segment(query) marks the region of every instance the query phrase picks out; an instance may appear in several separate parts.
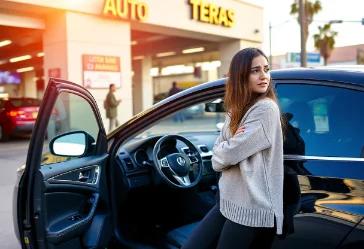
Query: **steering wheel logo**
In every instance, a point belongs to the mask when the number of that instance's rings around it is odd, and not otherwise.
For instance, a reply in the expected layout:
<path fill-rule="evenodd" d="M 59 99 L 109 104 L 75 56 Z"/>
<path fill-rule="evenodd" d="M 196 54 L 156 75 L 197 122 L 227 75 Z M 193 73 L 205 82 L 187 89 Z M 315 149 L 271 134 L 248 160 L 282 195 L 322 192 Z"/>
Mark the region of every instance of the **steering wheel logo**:
<path fill-rule="evenodd" d="M 184 158 L 183 157 L 179 157 L 177 158 L 177 162 L 180 166 L 184 166 L 186 162 Z"/>

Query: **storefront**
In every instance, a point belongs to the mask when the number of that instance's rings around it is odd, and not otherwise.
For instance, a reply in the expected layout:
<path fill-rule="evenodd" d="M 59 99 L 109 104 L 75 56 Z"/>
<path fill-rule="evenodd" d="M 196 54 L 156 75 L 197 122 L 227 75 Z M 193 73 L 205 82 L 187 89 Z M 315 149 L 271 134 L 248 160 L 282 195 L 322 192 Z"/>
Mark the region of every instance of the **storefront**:
<path fill-rule="evenodd" d="M 120 121 L 125 121 L 135 114 L 153 105 L 153 95 L 168 90 L 173 80 L 179 82 L 187 87 L 224 76 L 227 72 L 230 60 L 237 51 L 245 47 L 252 46 L 260 47 L 263 40 L 263 8 L 236 0 L 219 1 L 215 0 L 101 0 L 0 0 L 0 43 L 6 41 L 0 48 L 0 71 L 21 75 L 21 84 L 2 84 L 4 92 L 11 88 L 8 94 L 32 97 L 41 97 L 49 77 L 58 77 L 78 83 L 89 88 L 102 109 L 102 103 L 107 93 L 109 84 L 114 82 L 120 89 L 115 93 L 123 100 L 119 109 Z M 16 62 L 10 59 L 18 58 Z"/>

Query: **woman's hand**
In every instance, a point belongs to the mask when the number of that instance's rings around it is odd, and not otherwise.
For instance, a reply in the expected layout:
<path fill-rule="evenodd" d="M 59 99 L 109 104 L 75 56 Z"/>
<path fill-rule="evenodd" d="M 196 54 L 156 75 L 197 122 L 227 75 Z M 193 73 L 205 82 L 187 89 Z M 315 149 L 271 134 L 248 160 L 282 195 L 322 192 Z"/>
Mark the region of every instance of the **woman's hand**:
<path fill-rule="evenodd" d="M 244 126 L 240 126 L 237 130 L 234 136 L 235 136 L 239 134 L 244 132 L 245 131 L 245 127 Z"/>

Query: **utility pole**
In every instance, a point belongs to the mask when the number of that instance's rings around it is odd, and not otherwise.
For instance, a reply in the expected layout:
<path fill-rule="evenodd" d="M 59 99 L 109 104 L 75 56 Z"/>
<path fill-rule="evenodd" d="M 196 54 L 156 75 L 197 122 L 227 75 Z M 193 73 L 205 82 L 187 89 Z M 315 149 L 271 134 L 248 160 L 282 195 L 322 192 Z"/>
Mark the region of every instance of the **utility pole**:
<path fill-rule="evenodd" d="M 272 45 L 271 32 L 272 26 L 270 21 L 269 23 L 269 44 L 270 54 L 269 58 L 270 70 L 272 70 L 273 69 L 272 64 Z"/>
<path fill-rule="evenodd" d="M 300 25 L 301 41 L 301 67 L 306 67 L 307 58 L 306 51 L 305 37 L 304 28 L 304 5 L 305 7 L 304 2 L 306 0 L 299 0 L 299 21 Z"/>

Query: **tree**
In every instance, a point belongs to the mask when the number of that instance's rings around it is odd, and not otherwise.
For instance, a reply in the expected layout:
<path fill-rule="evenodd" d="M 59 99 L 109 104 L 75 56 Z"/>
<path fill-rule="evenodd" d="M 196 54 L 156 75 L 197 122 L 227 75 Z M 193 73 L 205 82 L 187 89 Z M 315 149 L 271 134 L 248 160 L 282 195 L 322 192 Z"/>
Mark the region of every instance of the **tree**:
<path fill-rule="evenodd" d="M 319 33 L 314 35 L 314 44 L 315 48 L 319 50 L 321 55 L 324 59 L 324 65 L 327 65 L 327 61 L 331 54 L 334 49 L 335 41 L 335 37 L 336 37 L 338 33 L 332 30 L 331 29 L 331 25 L 326 23 L 323 27 L 319 26 L 318 29 L 319 29 Z"/>
<path fill-rule="evenodd" d="M 320 1 L 319 0 L 311 1 L 307 0 L 303 0 L 304 12 L 304 14 L 303 21 L 304 19 L 303 26 L 305 37 L 305 43 L 306 45 L 309 33 L 309 26 L 312 22 L 313 20 L 313 16 L 322 10 L 322 6 Z M 294 2 L 291 6 L 291 10 L 290 14 L 293 15 L 299 14 L 299 0 L 294 0 Z M 299 23 L 299 19 L 298 17 L 298 21 Z"/>

